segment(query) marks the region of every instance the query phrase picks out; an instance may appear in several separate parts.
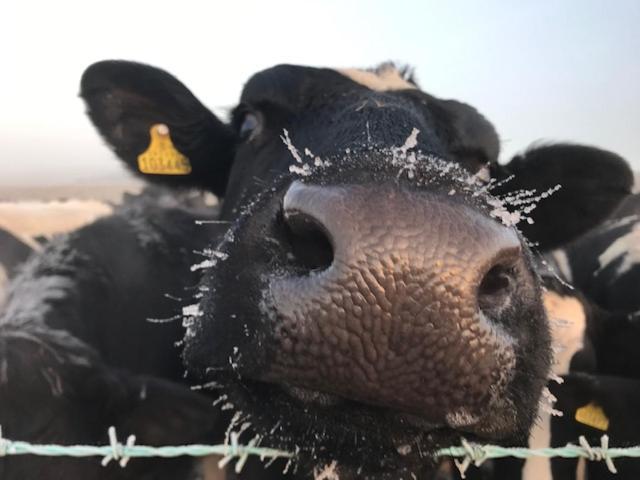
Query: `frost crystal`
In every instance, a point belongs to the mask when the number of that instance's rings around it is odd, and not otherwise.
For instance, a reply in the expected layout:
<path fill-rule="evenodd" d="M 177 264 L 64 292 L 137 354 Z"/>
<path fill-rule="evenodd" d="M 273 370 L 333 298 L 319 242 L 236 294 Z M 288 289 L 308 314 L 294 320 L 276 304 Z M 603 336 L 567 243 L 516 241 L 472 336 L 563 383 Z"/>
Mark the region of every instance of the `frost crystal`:
<path fill-rule="evenodd" d="M 183 307 L 182 312 L 184 316 L 191 317 L 197 317 L 202 315 L 202 313 L 199 307 L 199 304 L 194 304 L 187 306 Z"/>
<path fill-rule="evenodd" d="M 540 410 L 554 416 L 563 417 L 563 412 L 554 408 L 554 404 L 557 402 L 557 398 L 551 393 L 547 387 L 545 387 L 542 392 L 542 395 L 540 403 Z"/>
<path fill-rule="evenodd" d="M 417 137 L 419 133 L 419 129 L 413 128 L 412 131 L 405 141 L 403 145 L 399 147 L 394 147 L 391 149 L 392 159 L 391 161 L 392 165 L 401 167 L 398 176 L 399 176 L 406 171 L 409 179 L 413 179 L 415 176 L 418 158 L 414 152 L 408 154 L 408 151 L 416 147 L 417 143 Z"/>
<path fill-rule="evenodd" d="M 290 165 L 288 170 L 292 173 L 302 176 L 308 176 L 312 174 L 311 167 L 307 164 L 303 164 L 302 167 L 295 165 Z"/>
<path fill-rule="evenodd" d="M 287 147 L 291 154 L 298 163 L 303 163 L 302 157 L 297 149 L 293 144 L 290 138 L 289 133 L 287 129 L 283 129 L 284 135 L 280 137 L 283 142 Z"/>
<path fill-rule="evenodd" d="M 212 260 L 205 260 L 197 264 L 192 265 L 190 269 L 192 270 L 190 271 L 196 271 L 202 269 L 210 268 L 214 266 L 215 266 L 215 262 Z"/>
<path fill-rule="evenodd" d="M 326 465 L 321 469 L 314 469 L 313 476 L 314 474 L 314 480 L 339 480 L 339 476 L 337 472 L 337 461 L 333 460 L 330 464 Z"/>
<path fill-rule="evenodd" d="M 202 269 L 210 268 L 215 266 L 219 260 L 225 260 L 228 258 L 228 254 L 215 250 L 210 249 L 205 249 L 201 254 L 210 258 L 201 262 L 197 264 L 191 266 L 191 271 L 196 271 Z"/>
<path fill-rule="evenodd" d="M 538 205 L 540 201 L 546 199 L 562 187 L 557 185 L 536 196 L 536 190 L 517 190 L 501 197 L 491 197 L 486 202 L 494 209 L 489 212 L 491 216 L 500 220 L 506 226 L 514 226 L 524 220 L 529 224 L 534 224 L 533 220 L 529 215 Z M 495 188 L 498 183 L 488 182 L 487 189 Z M 515 210 L 511 211 L 506 207 L 517 207 Z"/>

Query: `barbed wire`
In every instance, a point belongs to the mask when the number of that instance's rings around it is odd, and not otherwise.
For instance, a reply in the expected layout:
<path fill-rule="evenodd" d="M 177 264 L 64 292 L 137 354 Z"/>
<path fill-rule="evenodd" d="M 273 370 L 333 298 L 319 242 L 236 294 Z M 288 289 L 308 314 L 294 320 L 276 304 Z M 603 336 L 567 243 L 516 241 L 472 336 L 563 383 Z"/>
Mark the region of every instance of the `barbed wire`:
<path fill-rule="evenodd" d="M 123 444 L 118 440 L 115 427 L 109 427 L 108 432 L 109 444 L 101 446 L 79 445 L 35 444 L 23 441 L 16 441 L 3 437 L 0 425 L 0 458 L 19 455 L 33 455 L 55 457 L 102 457 L 102 465 L 105 466 L 112 461 L 117 461 L 121 467 L 125 467 L 131 458 L 148 458 L 152 457 L 171 458 L 182 456 L 201 457 L 212 455 L 222 455 L 218 465 L 222 468 L 234 458 L 238 459 L 235 466 L 236 472 L 240 472 L 251 454 L 263 459 L 292 458 L 292 453 L 280 450 L 255 446 L 255 438 L 244 445 L 238 444 L 238 434 L 231 433 L 229 444 L 212 445 L 193 444 L 189 445 L 153 447 L 135 444 L 136 436 L 130 435 Z M 435 457 L 452 457 L 463 478 L 470 465 L 480 466 L 485 460 L 512 457 L 523 459 L 537 457 L 583 458 L 592 461 L 604 461 L 610 473 L 617 473 L 613 460 L 617 458 L 640 458 L 640 446 L 619 448 L 609 447 L 609 436 L 602 435 L 599 446 L 591 446 L 584 436 L 580 436 L 577 444 L 570 443 L 563 447 L 532 449 L 521 447 L 503 447 L 495 445 L 481 445 L 461 439 L 461 446 L 440 449 L 436 452 Z"/>
<path fill-rule="evenodd" d="M 54 457 L 102 457 L 102 465 L 106 467 L 112 460 L 118 462 L 123 469 L 131 458 L 149 458 L 153 457 L 172 458 L 183 456 L 202 457 L 213 455 L 222 455 L 219 465 L 221 469 L 233 458 L 238 458 L 235 466 L 237 473 L 241 471 L 250 454 L 263 458 L 292 458 L 292 453 L 274 449 L 255 446 L 256 439 L 252 439 L 245 445 L 238 444 L 238 434 L 231 433 L 229 444 L 211 445 L 194 444 L 188 445 L 155 447 L 135 444 L 136 436 L 131 434 L 124 443 L 119 442 L 115 427 L 108 427 L 109 444 L 101 446 L 87 445 L 70 445 L 38 444 L 22 441 L 15 441 L 4 437 L 0 425 L 0 458 L 4 457 L 22 455 L 32 455 Z"/>

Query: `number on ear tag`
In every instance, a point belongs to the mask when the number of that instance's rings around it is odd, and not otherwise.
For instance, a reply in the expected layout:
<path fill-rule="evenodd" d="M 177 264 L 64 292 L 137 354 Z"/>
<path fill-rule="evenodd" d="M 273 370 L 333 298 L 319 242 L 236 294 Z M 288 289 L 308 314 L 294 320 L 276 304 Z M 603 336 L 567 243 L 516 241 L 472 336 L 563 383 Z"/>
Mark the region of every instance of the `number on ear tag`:
<path fill-rule="evenodd" d="M 191 173 L 192 169 L 188 158 L 178 151 L 173 144 L 168 126 L 164 124 L 154 124 L 150 130 L 151 141 L 147 150 L 138 156 L 138 167 L 140 171 L 145 174 L 168 175 L 187 175 Z"/>

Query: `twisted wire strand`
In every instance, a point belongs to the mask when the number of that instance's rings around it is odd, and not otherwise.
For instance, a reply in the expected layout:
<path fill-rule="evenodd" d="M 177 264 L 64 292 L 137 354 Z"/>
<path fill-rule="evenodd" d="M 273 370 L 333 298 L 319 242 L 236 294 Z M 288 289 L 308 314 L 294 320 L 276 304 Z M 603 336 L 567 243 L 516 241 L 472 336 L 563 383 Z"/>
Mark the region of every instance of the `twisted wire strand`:
<path fill-rule="evenodd" d="M 231 435 L 230 444 L 214 445 L 199 444 L 155 447 L 135 444 L 135 435 L 129 435 L 124 444 L 119 441 L 114 426 L 108 429 L 109 444 L 100 446 L 82 445 L 33 444 L 28 442 L 11 440 L 3 436 L 0 425 L 0 458 L 19 455 L 33 455 L 55 457 L 102 457 L 102 465 L 105 466 L 112 461 L 117 461 L 121 467 L 125 467 L 131 458 L 149 458 L 153 457 L 168 458 L 183 456 L 202 457 L 215 454 L 223 457 L 218 464 L 222 467 L 237 457 L 235 469 L 239 473 L 250 454 L 264 458 L 293 458 L 292 453 L 276 449 L 255 446 L 255 440 L 250 441 L 248 445 L 238 445 L 238 435 Z M 524 459 L 532 457 L 561 458 L 584 458 L 591 461 L 603 461 L 611 473 L 617 473 L 613 460 L 617 458 L 640 458 L 640 446 L 618 448 L 609 446 L 609 436 L 602 435 L 599 446 L 591 446 L 583 435 L 576 444 L 568 444 L 563 447 L 532 449 L 520 447 L 507 447 L 475 444 L 462 439 L 461 445 L 441 449 L 436 452 L 436 457 L 452 457 L 463 478 L 470 465 L 480 466 L 485 460 L 509 457 Z"/>

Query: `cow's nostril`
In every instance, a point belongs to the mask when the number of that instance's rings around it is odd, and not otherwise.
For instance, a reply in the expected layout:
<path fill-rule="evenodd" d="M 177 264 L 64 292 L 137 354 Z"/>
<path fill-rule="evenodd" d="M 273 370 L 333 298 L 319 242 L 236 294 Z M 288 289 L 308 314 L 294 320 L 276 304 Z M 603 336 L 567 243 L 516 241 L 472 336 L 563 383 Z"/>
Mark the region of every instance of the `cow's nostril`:
<path fill-rule="evenodd" d="M 507 303 L 515 286 L 516 268 L 511 264 L 499 264 L 494 266 L 485 274 L 480 283 L 478 289 L 478 306 L 483 312 L 488 313 L 498 310 L 504 307 Z"/>
<path fill-rule="evenodd" d="M 328 233 L 322 225 L 315 218 L 308 214 L 297 210 L 287 210 L 284 214 L 284 218 L 287 232 L 287 236 L 293 256 L 295 261 L 306 270 L 312 271 L 317 270 L 323 270 L 327 268 L 332 264 L 334 256 L 334 250 Z"/>

